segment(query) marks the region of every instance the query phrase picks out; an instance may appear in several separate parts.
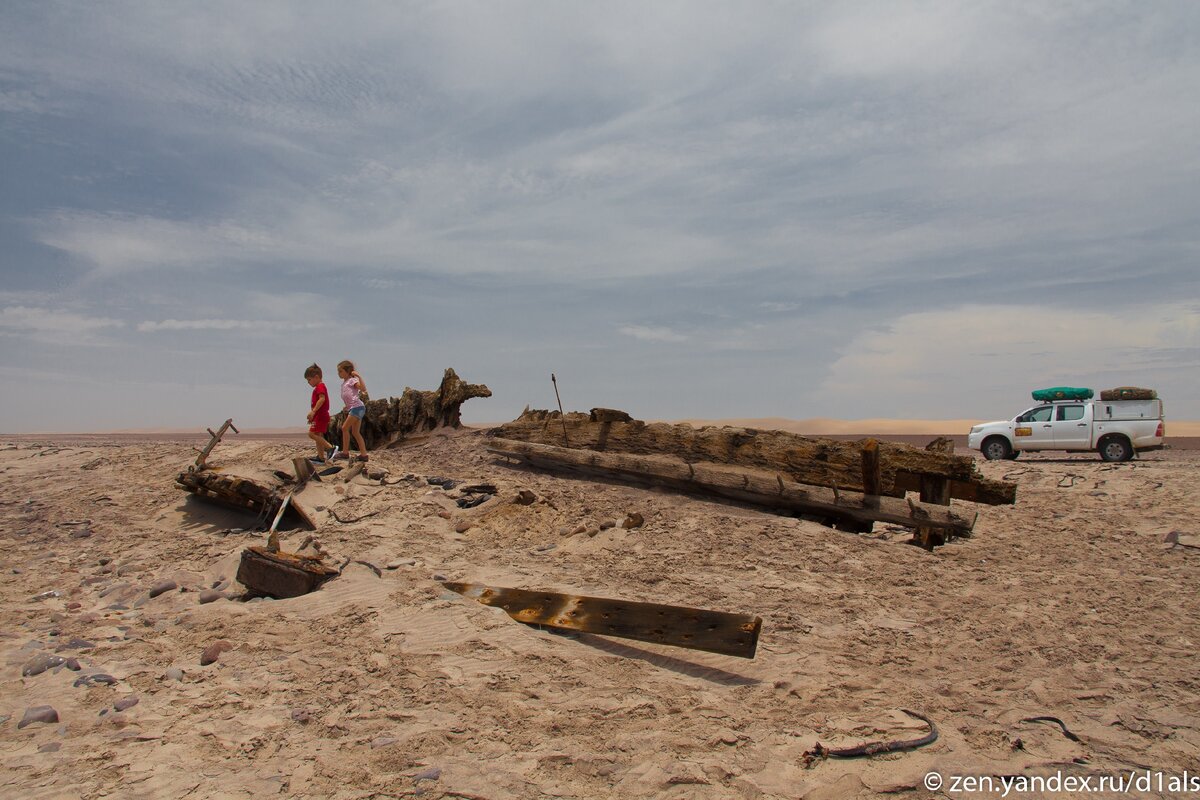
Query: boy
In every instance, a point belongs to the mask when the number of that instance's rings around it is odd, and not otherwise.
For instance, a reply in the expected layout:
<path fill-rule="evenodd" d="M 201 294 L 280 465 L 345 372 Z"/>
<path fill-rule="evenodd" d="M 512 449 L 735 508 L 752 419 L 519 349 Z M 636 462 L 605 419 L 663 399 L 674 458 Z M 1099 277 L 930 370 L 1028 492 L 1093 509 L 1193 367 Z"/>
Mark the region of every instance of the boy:
<path fill-rule="evenodd" d="M 326 387 L 322 381 L 323 373 L 319 366 L 314 363 L 306 369 L 304 375 L 307 381 L 313 388 L 307 419 L 310 425 L 308 435 L 316 445 L 320 462 L 329 463 L 337 449 L 334 445 L 327 459 L 326 455 L 327 450 L 330 446 L 325 440 L 324 435 L 328 429 L 330 420 L 329 407 L 329 399 Z"/>

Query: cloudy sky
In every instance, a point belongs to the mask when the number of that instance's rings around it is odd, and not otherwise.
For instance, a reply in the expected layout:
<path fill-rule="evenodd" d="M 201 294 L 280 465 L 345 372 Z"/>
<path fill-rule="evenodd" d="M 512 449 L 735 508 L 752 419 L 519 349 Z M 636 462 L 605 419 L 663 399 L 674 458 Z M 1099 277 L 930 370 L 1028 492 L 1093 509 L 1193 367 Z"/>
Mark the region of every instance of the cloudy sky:
<path fill-rule="evenodd" d="M 816 417 L 996 418 L 1022 410 L 1031 389 L 1052 385 L 1157 387 L 1174 419 L 1200 419 L 1200 7 L 1196 2 L 753 3 L 672 2 L 65 2 L 7 0 L 0 7 L 0 424 L 3 432 L 163 427 L 302 425 L 308 404 L 304 366 L 355 359 L 375 396 L 436 386 L 445 366 L 495 392 L 464 407 L 469 422 L 511 419 L 525 406 L 554 407 L 553 371 L 568 409 L 619 407 L 641 418 Z"/>

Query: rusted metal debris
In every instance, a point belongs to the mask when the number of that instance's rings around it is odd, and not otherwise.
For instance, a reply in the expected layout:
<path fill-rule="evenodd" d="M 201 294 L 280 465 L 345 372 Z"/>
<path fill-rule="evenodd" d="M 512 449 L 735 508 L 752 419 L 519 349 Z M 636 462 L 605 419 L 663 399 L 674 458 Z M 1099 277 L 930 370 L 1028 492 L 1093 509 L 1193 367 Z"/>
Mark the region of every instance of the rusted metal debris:
<path fill-rule="evenodd" d="M 828 748 L 817 742 L 812 750 L 805 752 L 802 756 L 805 766 L 811 768 L 817 760 L 827 758 L 857 758 L 914 749 L 932 744 L 939 738 L 939 730 L 936 724 L 924 714 L 906 709 L 901 709 L 905 714 L 925 722 L 929 727 L 929 733 L 917 739 L 880 742 L 870 742 L 847 748 Z"/>
<path fill-rule="evenodd" d="M 253 546 L 243 551 L 236 579 L 254 594 L 282 599 L 300 596 L 314 591 L 324 583 L 340 574 L 338 570 L 324 564 L 319 557 L 311 558 L 294 553 L 272 552 L 265 547 Z"/>
<path fill-rule="evenodd" d="M 677 606 L 640 602 L 457 582 L 443 582 L 442 586 L 486 605 L 500 608 L 518 622 L 668 645 L 746 658 L 754 658 L 762 622 L 761 617 Z"/>

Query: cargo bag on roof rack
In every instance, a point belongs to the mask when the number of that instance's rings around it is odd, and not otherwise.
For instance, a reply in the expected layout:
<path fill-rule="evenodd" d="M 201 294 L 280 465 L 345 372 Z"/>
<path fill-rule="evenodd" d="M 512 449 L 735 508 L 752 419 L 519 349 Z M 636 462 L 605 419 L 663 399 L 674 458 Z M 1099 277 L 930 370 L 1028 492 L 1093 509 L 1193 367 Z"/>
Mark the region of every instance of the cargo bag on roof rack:
<path fill-rule="evenodd" d="M 1032 391 L 1032 398 L 1039 402 L 1046 402 L 1058 400 L 1085 400 L 1093 397 L 1093 390 L 1089 388 L 1063 387 L 1053 387 L 1045 389 Z"/>
<path fill-rule="evenodd" d="M 1101 391 L 1100 398 L 1103 401 L 1134 400 L 1152 400 L 1157 399 L 1157 394 L 1156 390 L 1137 387 L 1125 386 Z"/>

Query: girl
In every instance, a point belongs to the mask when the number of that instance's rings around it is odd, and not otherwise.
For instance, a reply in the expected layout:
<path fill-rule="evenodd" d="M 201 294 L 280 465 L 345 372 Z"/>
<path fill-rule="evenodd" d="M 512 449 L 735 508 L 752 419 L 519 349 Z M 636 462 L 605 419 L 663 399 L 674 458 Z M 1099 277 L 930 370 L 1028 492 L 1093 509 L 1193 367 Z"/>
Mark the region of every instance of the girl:
<path fill-rule="evenodd" d="M 365 383 L 356 371 L 352 362 L 344 359 L 337 365 L 338 375 L 342 378 L 341 396 L 347 416 L 342 427 L 343 453 L 349 453 L 350 437 L 353 436 L 359 451 L 358 459 L 362 461 L 368 460 L 364 441 L 360 431 L 361 423 L 365 415 L 365 405 L 359 394 L 366 392 Z"/>

